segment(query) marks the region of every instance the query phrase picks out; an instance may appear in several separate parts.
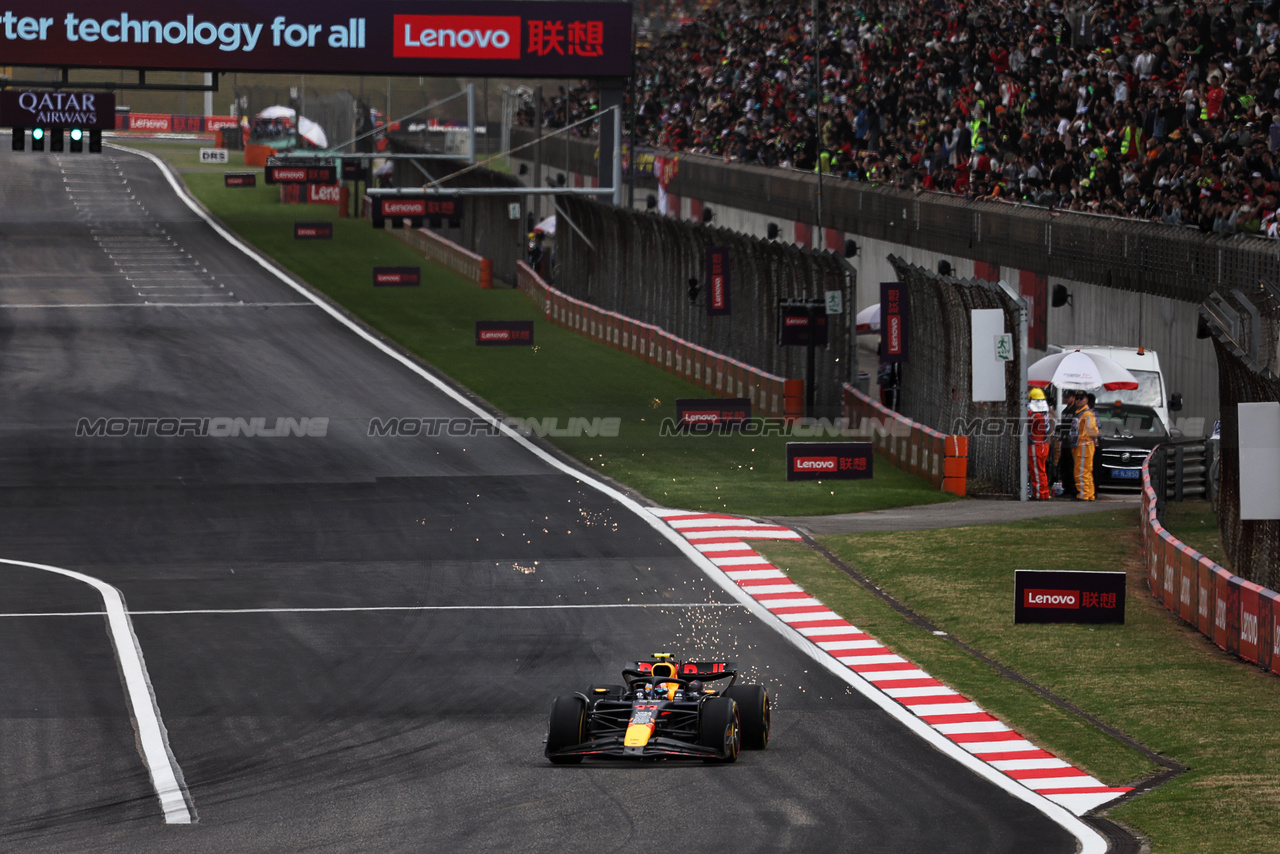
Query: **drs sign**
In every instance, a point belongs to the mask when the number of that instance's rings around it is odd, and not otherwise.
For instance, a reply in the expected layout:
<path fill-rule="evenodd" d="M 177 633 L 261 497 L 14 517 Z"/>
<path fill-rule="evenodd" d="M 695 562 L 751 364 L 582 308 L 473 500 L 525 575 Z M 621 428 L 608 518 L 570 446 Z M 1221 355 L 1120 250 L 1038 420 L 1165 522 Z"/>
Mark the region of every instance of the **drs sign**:
<path fill-rule="evenodd" d="M 1015 575 L 1015 623 L 1124 623 L 1125 573 L 1116 572 L 1016 570 Z"/>

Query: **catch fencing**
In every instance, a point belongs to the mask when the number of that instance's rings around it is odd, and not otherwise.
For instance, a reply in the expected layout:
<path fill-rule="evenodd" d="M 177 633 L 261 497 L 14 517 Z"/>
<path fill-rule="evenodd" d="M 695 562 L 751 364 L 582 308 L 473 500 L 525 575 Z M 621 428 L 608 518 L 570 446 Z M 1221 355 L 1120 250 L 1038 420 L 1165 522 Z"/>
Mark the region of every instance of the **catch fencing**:
<path fill-rule="evenodd" d="M 1218 362 L 1221 407 L 1218 496 L 1218 516 L 1226 560 L 1236 573 L 1252 582 L 1280 590 L 1280 520 L 1241 520 L 1239 467 L 1251 463 L 1240 454 L 1237 404 L 1255 402 L 1275 402 L 1280 398 L 1280 291 L 1265 282 L 1247 290 L 1233 289 L 1223 294 L 1216 292 L 1202 304 L 1202 314 L 1212 335 Z"/>
<path fill-rule="evenodd" d="M 837 255 L 759 239 L 731 231 L 608 206 L 574 196 L 559 201 L 556 241 L 557 286 L 567 294 L 588 303 L 665 329 L 669 334 L 777 376 L 797 378 L 806 376 L 805 347 L 779 345 L 777 302 L 782 299 L 823 300 L 826 292 L 840 291 L 846 313 L 828 317 L 829 346 L 817 350 L 815 362 L 815 417 L 837 417 L 841 408 L 841 385 L 856 380 L 856 345 L 852 327 L 852 307 L 856 305 L 854 271 Z M 720 246 L 728 250 L 730 314 L 719 316 L 708 314 L 706 281 L 707 249 Z"/>
<path fill-rule="evenodd" d="M 745 398 L 751 401 L 753 414 L 762 417 L 782 417 L 793 415 L 788 404 L 794 406 L 796 391 L 793 382 L 678 337 L 660 328 L 574 298 L 549 285 L 527 265 L 520 262 L 516 278 L 517 286 L 529 296 L 548 321 L 635 356 L 678 376 L 717 396 Z"/>
<path fill-rule="evenodd" d="M 1021 470 L 1018 432 L 1008 426 L 1022 424 L 1020 377 L 1023 354 L 1016 346 L 1013 359 L 1006 367 L 1005 401 L 973 402 L 970 356 L 972 345 L 971 309 L 1001 309 L 1005 313 L 1005 330 L 1018 330 L 1019 308 L 1008 294 L 992 283 L 947 277 L 890 255 L 889 259 L 900 281 L 906 285 L 911 334 L 908 361 L 900 364 L 898 410 L 908 417 L 943 433 L 957 432 L 963 424 L 997 425 L 1000 430 L 979 430 L 968 438 L 968 492 L 1019 495 Z"/>
<path fill-rule="evenodd" d="M 511 216 L 511 205 L 520 203 L 522 196 L 515 191 L 523 185 L 512 176 L 479 168 L 466 170 L 468 164 L 460 159 L 415 161 L 395 160 L 391 184 L 401 188 L 418 188 L 430 185 L 430 180 L 448 178 L 444 186 L 512 190 L 511 194 L 489 195 L 468 195 L 461 198 L 465 213 L 456 223 L 444 220 L 436 231 L 447 239 L 491 261 L 493 278 L 510 286 L 516 281 L 516 265 L 524 255 L 525 237 L 521 215 Z M 416 146 L 411 152 L 401 146 L 401 142 L 393 139 L 392 150 L 396 153 L 419 153 Z"/>

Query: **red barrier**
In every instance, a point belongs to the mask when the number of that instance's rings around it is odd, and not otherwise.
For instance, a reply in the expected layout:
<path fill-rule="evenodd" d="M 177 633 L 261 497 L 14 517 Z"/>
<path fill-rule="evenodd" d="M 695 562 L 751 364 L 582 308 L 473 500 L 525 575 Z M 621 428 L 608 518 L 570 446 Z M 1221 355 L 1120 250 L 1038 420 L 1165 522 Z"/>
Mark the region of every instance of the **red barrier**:
<path fill-rule="evenodd" d="M 863 434 L 897 466 L 927 479 L 936 486 L 959 495 L 966 494 L 968 437 L 945 434 L 901 416 L 847 383 L 844 388 L 844 416 L 848 425 Z"/>
<path fill-rule="evenodd" d="M 1259 665 L 1265 669 L 1275 673 L 1280 673 L 1280 594 L 1264 589 L 1259 593 L 1260 607 L 1260 633 L 1259 644 L 1260 652 Z"/>
<path fill-rule="evenodd" d="M 1243 579 L 1237 579 L 1236 589 L 1239 600 L 1240 625 L 1239 630 L 1239 656 L 1255 664 L 1261 664 L 1260 645 L 1260 621 L 1262 600 L 1260 595 L 1266 588 Z"/>
<path fill-rule="evenodd" d="M 1148 458 L 1143 464 L 1143 489 L 1141 499 L 1141 527 L 1148 585 L 1153 597 L 1184 621 L 1190 624 L 1224 650 L 1273 673 L 1280 673 L 1280 594 L 1236 576 L 1184 544 L 1165 530 L 1156 517 L 1156 495 L 1151 483 Z"/>
<path fill-rule="evenodd" d="M 492 287 L 492 266 L 491 261 L 427 229 L 396 229 L 391 233 L 429 258 L 439 263 L 473 282 L 481 288 Z"/>
<path fill-rule="evenodd" d="M 1214 570 L 1216 565 L 1206 560 L 1197 561 L 1196 581 L 1198 592 L 1198 602 L 1196 620 L 1194 624 L 1199 631 L 1207 637 L 1212 637 L 1215 607 L 1214 586 L 1215 575 Z"/>

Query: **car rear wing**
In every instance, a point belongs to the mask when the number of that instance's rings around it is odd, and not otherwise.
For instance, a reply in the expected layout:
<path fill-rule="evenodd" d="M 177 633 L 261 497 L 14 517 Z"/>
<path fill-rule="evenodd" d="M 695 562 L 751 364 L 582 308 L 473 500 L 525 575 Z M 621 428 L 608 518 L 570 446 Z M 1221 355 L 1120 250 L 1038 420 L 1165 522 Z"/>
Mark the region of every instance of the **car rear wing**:
<path fill-rule="evenodd" d="M 669 663 L 675 667 L 677 678 L 684 680 L 698 680 L 705 681 L 731 677 L 737 675 L 737 663 L 729 661 L 694 661 L 680 662 L 669 659 L 651 659 L 633 662 L 624 670 L 624 674 L 630 672 L 646 675 L 652 672 L 653 665 L 660 663 Z"/>

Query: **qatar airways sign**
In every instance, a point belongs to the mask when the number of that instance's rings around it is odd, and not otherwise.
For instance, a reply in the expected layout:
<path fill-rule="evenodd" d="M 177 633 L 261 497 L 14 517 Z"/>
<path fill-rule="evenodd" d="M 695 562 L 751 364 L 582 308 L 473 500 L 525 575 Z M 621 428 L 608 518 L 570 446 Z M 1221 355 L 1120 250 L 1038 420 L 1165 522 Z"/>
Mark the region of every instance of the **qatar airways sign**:
<path fill-rule="evenodd" d="M 0 14 L 0 50 L 10 65 L 190 70 L 457 76 L 552 77 L 623 77 L 631 74 L 631 5 L 617 2 L 470 1 L 465 4 L 408 0 L 363 0 L 359 4 L 334 0 L 228 0 L 183 3 L 179 11 L 167 0 L 11 0 Z"/>
<path fill-rule="evenodd" d="M 37 127 L 78 127 L 84 129 L 115 129 L 115 97 L 113 93 L 57 91 L 7 90 L 0 93 L 0 126 L 24 128 Z"/>
<path fill-rule="evenodd" d="M 787 459 L 787 480 L 843 480 L 870 479 L 873 475 L 873 445 L 868 442 L 789 442 L 786 447 Z"/>
<path fill-rule="evenodd" d="M 1125 572 L 1015 570 L 1015 623 L 1039 623 L 1062 622 L 1085 623 L 1124 623 Z"/>

